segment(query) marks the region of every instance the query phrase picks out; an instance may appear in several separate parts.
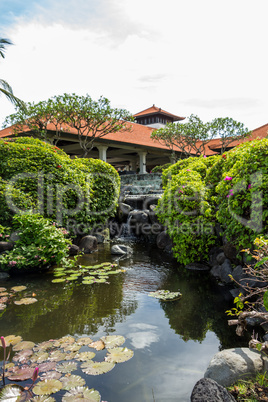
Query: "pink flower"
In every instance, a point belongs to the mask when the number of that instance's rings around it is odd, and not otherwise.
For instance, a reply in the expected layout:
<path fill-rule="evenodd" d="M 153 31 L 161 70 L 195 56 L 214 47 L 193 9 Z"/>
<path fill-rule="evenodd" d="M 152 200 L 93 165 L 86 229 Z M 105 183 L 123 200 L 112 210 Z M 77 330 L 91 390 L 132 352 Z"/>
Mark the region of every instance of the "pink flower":
<path fill-rule="evenodd" d="M 17 262 L 13 260 L 9 262 L 9 266 L 14 266 L 18 263 Z"/>
<path fill-rule="evenodd" d="M 247 188 L 250 189 L 252 187 L 250 183 Z"/>
<path fill-rule="evenodd" d="M 190 171 L 190 169 L 187 169 L 187 171 Z"/>
<path fill-rule="evenodd" d="M 3 237 L 3 234 L 0 234 L 0 237 Z"/>
<path fill-rule="evenodd" d="M 223 179 L 226 181 L 229 181 L 233 179 L 231 178 L 233 177 L 227 176 Z"/>
<path fill-rule="evenodd" d="M 206 158 L 208 156 L 205 155 L 202 157 Z"/>

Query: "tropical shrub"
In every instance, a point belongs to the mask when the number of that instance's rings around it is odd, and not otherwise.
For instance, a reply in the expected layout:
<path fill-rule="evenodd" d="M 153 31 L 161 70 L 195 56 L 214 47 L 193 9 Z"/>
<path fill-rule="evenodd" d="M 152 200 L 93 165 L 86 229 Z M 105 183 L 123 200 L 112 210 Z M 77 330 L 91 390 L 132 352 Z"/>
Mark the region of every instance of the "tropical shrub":
<path fill-rule="evenodd" d="M 167 164 L 155 166 L 152 170 L 151 173 L 162 173 L 163 171 L 164 170 L 168 168 L 173 164 L 171 163 L 165 163 Z"/>
<path fill-rule="evenodd" d="M 217 219 L 223 227 L 226 238 L 238 247 L 244 248 L 251 247 L 257 235 L 263 234 L 267 233 L 268 223 L 268 139 L 245 142 L 227 153 L 229 154 L 224 161 L 222 173 L 222 179 L 218 184 L 216 188 L 218 209 L 217 214 Z"/>
<path fill-rule="evenodd" d="M 46 143 L 37 139 L 25 137 L 20 137 L 8 140 L 0 140 L 0 176 L 4 179 L 0 183 L 0 198 L 6 199 L 6 185 L 9 184 L 8 189 L 10 196 L 9 203 L 5 202 L 1 207 L 3 212 L 0 222 L 8 222 L 14 213 L 29 212 L 39 213 L 46 217 L 51 219 L 61 226 L 67 226 L 71 219 L 75 224 L 70 227 L 77 227 L 82 224 L 89 230 L 97 223 L 103 222 L 114 213 L 119 194 L 119 177 L 114 168 L 102 161 L 91 159 L 81 159 L 73 160 L 64 152 L 55 146 Z"/>
<path fill-rule="evenodd" d="M 167 227 L 167 231 L 173 241 L 173 252 L 179 263 L 186 264 L 196 261 L 207 260 L 209 249 L 215 242 L 216 237 L 214 233 L 215 216 L 210 204 L 208 196 L 209 193 L 200 173 L 194 169 L 195 167 L 203 173 L 203 162 L 197 164 L 197 159 L 191 164 L 194 158 L 191 158 L 191 162 L 187 166 L 193 166 L 193 169 L 182 169 L 168 181 L 163 197 L 160 199 L 156 212 L 161 222 Z"/>
<path fill-rule="evenodd" d="M 0 255 L 0 268 L 6 271 L 30 270 L 38 267 L 38 269 L 56 264 L 60 264 L 63 259 L 68 256 L 70 241 L 65 236 L 66 232 L 63 228 L 58 228 L 47 219 L 38 214 L 23 214 L 13 216 L 12 229 L 17 231 L 19 235 L 19 240 L 16 241 L 14 248 L 10 251 Z"/>

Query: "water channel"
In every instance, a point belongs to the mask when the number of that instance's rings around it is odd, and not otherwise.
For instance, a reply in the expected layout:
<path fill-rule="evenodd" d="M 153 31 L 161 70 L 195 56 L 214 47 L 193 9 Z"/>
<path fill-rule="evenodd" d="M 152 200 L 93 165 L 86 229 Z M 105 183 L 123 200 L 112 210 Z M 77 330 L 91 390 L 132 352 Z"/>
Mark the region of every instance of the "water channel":
<path fill-rule="evenodd" d="M 20 335 L 25 340 L 30 340 L 36 343 L 69 335 L 77 337 L 89 335 L 94 341 L 105 335 L 123 335 L 126 339 L 125 346 L 134 351 L 134 356 L 126 362 L 116 364 L 115 368 L 107 373 L 99 376 L 85 375 L 81 370 L 71 373 L 83 376 L 89 388 L 94 388 L 100 392 L 102 401 L 115 402 L 189 402 L 193 386 L 202 377 L 212 356 L 223 348 L 247 345 L 248 340 L 239 338 L 235 334 L 235 327 L 228 327 L 226 311 L 233 303 L 228 299 L 226 290 L 212 280 L 206 272 L 186 272 L 178 269 L 178 265 L 174 259 L 148 244 L 130 244 L 134 251 L 132 256 L 118 260 L 118 264 L 126 272 L 110 276 L 109 284 L 103 283 L 84 285 L 77 281 L 66 283 L 51 283 L 53 276 L 52 272 L 28 277 L 17 277 L 7 282 L 0 282 L 0 286 L 26 285 L 28 294 L 35 294 L 38 302 L 31 305 L 20 306 L 10 303 L 7 308 L 0 316 L 0 335 Z M 91 265 L 106 261 L 115 261 L 116 257 L 111 255 L 110 250 L 111 244 L 99 245 L 98 251 L 84 256 L 80 262 L 85 265 Z M 163 289 L 182 292 L 181 300 L 165 302 L 149 297 L 148 292 Z M 53 396 L 58 402 L 66 391 L 62 391 Z M 99 360 L 104 359 L 100 351 Z"/>

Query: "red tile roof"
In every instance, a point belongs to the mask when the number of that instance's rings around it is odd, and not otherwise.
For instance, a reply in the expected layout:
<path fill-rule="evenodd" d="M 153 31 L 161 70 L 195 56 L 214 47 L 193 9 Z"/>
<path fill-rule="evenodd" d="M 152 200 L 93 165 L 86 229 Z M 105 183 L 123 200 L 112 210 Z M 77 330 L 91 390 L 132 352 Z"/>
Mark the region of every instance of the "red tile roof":
<path fill-rule="evenodd" d="M 186 118 L 184 117 L 177 116 L 166 111 L 161 108 L 159 108 L 154 105 L 153 106 L 142 111 L 133 115 L 135 117 L 146 116 L 158 113 L 160 113 L 170 117 L 175 121 L 182 120 Z"/>

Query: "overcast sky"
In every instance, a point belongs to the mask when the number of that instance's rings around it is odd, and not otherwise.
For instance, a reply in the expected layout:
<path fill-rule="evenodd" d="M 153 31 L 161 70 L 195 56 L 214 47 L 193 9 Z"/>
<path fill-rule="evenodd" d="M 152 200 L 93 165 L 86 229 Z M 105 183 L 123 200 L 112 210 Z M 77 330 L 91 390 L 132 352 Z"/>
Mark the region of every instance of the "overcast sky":
<path fill-rule="evenodd" d="M 6 80 L 12 87 L 15 95 L 27 102 L 37 102 L 64 93 L 89 94 L 94 100 L 103 95 L 110 100 L 113 107 L 125 108 L 134 114 L 154 104 L 176 115 L 187 117 L 192 113 L 197 115 L 205 122 L 217 117 L 230 117 L 244 123 L 250 130 L 268 123 L 267 45 L 268 33 L 267 24 L 268 4 L 266 0 L 138 0 L 0 0 L 0 37 L 11 39 L 15 46 L 7 46 L 5 59 L 0 59 L 0 78 Z M 14 112 L 14 107 L 1 95 L 0 102 L 0 127 L 6 116 Z"/>

